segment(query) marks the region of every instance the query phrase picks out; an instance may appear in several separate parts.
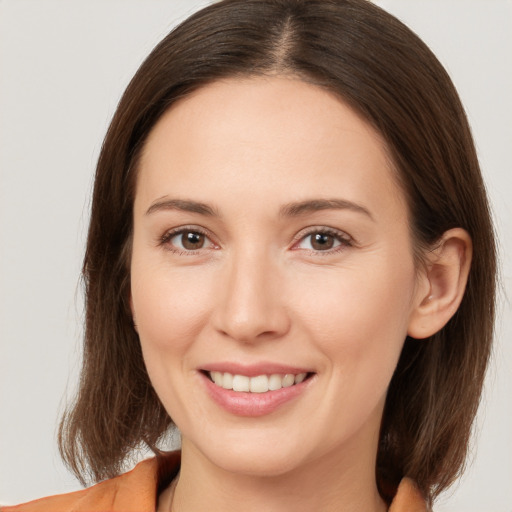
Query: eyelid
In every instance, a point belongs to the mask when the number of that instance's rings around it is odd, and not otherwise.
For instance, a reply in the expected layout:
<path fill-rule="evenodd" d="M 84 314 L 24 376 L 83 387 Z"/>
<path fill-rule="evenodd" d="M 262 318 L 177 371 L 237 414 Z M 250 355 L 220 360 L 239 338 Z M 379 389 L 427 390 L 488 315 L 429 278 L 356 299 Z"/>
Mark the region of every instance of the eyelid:
<path fill-rule="evenodd" d="M 157 243 L 158 245 L 166 247 L 170 251 L 178 254 L 193 255 L 197 254 L 202 251 L 219 248 L 218 244 L 214 241 L 213 237 L 209 231 L 197 225 L 185 225 L 173 228 L 166 231 L 158 238 Z M 177 247 L 171 247 L 169 243 L 171 239 L 180 234 L 185 232 L 195 232 L 205 236 L 211 243 L 213 247 L 202 248 L 195 250 L 184 250 Z"/>
<path fill-rule="evenodd" d="M 324 251 L 310 250 L 311 253 L 329 255 L 337 252 L 349 246 L 355 245 L 355 241 L 352 236 L 341 230 L 326 226 L 316 225 L 305 228 L 300 231 L 293 237 L 291 250 L 308 250 L 306 249 L 300 249 L 295 246 L 308 236 L 318 233 L 327 234 L 334 237 L 342 243 L 338 246 Z M 208 247 L 195 250 L 183 250 L 176 247 L 166 247 L 172 252 L 180 254 L 193 255 L 206 250 L 221 248 L 210 232 L 206 229 L 197 225 L 183 225 L 165 231 L 164 234 L 158 237 L 157 244 L 161 246 L 169 246 L 168 242 L 174 237 L 187 231 L 200 233 L 206 237 L 214 247 Z"/>
<path fill-rule="evenodd" d="M 306 249 L 300 249 L 295 246 L 308 236 L 318 233 L 327 234 L 333 236 L 341 242 L 341 244 L 335 248 L 322 251 L 317 251 L 311 250 L 309 252 L 321 255 L 322 254 L 328 255 L 344 249 L 345 247 L 355 245 L 355 240 L 350 235 L 343 231 L 338 229 L 326 226 L 317 225 L 308 227 L 302 230 L 294 236 L 291 249 L 294 250 L 308 250 Z"/>

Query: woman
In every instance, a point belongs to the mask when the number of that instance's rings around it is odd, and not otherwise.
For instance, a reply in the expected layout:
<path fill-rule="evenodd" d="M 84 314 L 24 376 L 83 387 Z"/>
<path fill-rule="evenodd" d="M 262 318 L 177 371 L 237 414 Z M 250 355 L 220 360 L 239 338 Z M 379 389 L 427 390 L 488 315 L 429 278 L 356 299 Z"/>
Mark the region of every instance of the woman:
<path fill-rule="evenodd" d="M 430 51 L 398 21 L 366 1 L 222 1 L 194 15 L 157 46 L 129 85 L 109 129 L 98 165 L 84 272 L 87 286 L 87 328 L 82 384 L 77 400 L 61 428 L 61 452 L 77 474 L 97 481 L 118 475 L 125 458 L 143 442 L 159 455 L 130 473 L 78 494 L 38 501 L 26 510 L 194 510 L 231 508 L 243 501 L 244 508 L 276 510 L 424 510 L 454 480 L 464 461 L 490 347 L 494 306 L 495 255 L 487 204 L 468 124 L 449 78 Z M 171 417 L 182 434 L 181 466 L 177 454 L 161 454 L 156 447 L 171 425 Z"/>

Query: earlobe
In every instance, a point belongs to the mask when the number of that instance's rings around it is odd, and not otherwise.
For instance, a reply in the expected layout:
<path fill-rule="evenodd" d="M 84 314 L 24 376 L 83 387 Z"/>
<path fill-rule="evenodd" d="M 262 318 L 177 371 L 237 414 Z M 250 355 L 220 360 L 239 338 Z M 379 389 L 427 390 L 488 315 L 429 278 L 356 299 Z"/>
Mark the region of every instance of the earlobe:
<path fill-rule="evenodd" d="M 470 268 L 472 255 L 472 243 L 469 235 L 463 228 L 455 228 L 445 232 L 439 241 L 427 255 L 425 268 L 419 278 L 421 282 L 419 286 L 415 304 L 409 320 L 408 335 L 414 338 L 421 339 L 431 336 L 443 328 L 457 310 L 462 300 L 466 286 Z"/>

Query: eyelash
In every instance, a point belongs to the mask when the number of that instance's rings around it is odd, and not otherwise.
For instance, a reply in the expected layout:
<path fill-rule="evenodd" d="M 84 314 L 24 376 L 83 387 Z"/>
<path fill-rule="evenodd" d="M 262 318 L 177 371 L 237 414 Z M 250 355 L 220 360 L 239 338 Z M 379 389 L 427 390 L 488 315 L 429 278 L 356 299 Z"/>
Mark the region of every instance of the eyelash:
<path fill-rule="evenodd" d="M 354 245 L 353 238 L 341 231 L 335 229 L 318 226 L 309 228 L 305 231 L 300 232 L 293 240 L 292 250 L 302 250 L 296 247 L 300 242 L 313 235 L 319 234 L 333 237 L 340 244 L 333 248 L 325 250 L 315 250 L 303 249 L 316 256 L 332 255 Z M 200 234 L 209 240 L 216 248 L 216 244 L 212 241 L 210 236 L 207 231 L 196 226 L 184 226 L 166 232 L 159 240 L 159 245 L 164 247 L 168 250 L 178 255 L 192 256 L 198 254 L 206 248 L 202 248 L 195 250 L 183 250 L 173 246 L 170 242 L 174 237 L 188 233 Z"/>
<path fill-rule="evenodd" d="M 327 250 L 317 250 L 303 249 L 315 256 L 328 256 L 342 251 L 349 247 L 353 246 L 354 244 L 353 238 L 341 231 L 331 228 L 319 226 L 315 226 L 299 233 L 294 239 L 293 250 L 302 250 L 295 247 L 302 241 L 307 239 L 307 238 L 317 234 L 332 236 L 340 244 L 337 246 Z"/>
<path fill-rule="evenodd" d="M 210 235 L 204 230 L 196 226 L 184 226 L 168 231 L 162 236 L 159 241 L 159 245 L 164 247 L 168 250 L 178 255 L 187 255 L 185 256 L 197 255 L 203 248 L 196 250 L 183 250 L 173 246 L 169 243 L 173 238 L 179 235 L 186 233 L 194 233 L 202 235 L 210 241 L 214 245 L 216 245 L 211 239 Z"/>

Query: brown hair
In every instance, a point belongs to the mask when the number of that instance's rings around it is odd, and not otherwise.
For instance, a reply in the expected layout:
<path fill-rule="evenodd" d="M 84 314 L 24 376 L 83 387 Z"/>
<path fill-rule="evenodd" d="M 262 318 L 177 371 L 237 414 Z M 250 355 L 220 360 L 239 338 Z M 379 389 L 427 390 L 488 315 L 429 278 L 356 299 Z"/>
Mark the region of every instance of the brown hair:
<path fill-rule="evenodd" d="M 141 66 L 122 97 L 107 134 L 98 160 L 86 254 L 83 267 L 86 296 L 86 325 L 82 375 L 76 402 L 64 417 L 59 432 L 60 453 L 81 480 L 89 473 L 95 481 L 118 474 L 132 451 L 144 444 L 157 451 L 156 445 L 172 423 L 149 382 L 129 307 L 132 212 L 137 161 L 149 132 L 172 102 L 221 77 L 273 74 L 292 75 L 335 92 L 381 133 L 387 144 L 409 204 L 412 231 L 417 249 L 429 248 L 448 228 L 464 227 L 472 237 L 474 253 L 467 288 L 459 310 L 441 331 L 424 341 L 407 339 L 389 389 L 383 419 L 376 472 L 381 492 L 386 499 L 404 475 L 412 477 L 430 501 L 454 481 L 463 468 L 490 351 L 493 329 L 496 263 L 492 223 L 470 129 L 461 102 L 445 70 L 424 43 L 397 19 L 365 0 L 223 0 L 195 13 L 158 44 Z"/>

